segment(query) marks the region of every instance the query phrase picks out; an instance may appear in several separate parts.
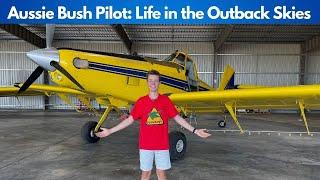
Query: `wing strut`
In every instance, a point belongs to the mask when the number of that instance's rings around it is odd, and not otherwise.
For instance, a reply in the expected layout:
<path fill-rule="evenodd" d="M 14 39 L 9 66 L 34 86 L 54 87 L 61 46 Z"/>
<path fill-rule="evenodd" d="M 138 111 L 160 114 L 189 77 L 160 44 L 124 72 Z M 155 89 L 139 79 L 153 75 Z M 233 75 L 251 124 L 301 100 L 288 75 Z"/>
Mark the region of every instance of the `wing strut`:
<path fill-rule="evenodd" d="M 305 114 L 305 106 L 303 102 L 303 100 L 299 100 L 298 102 L 302 118 L 303 118 L 306 129 L 308 133 L 309 136 L 310 134 L 310 133 L 307 121 Z"/>
<path fill-rule="evenodd" d="M 77 96 L 77 97 L 81 102 L 82 103 L 86 105 L 92 112 L 93 110 L 93 112 L 96 116 L 100 116 L 100 115 L 95 109 L 92 105 L 89 98 L 87 98 L 83 96 Z"/>
<path fill-rule="evenodd" d="M 243 132 L 244 134 L 244 132 L 239 122 L 238 121 L 236 114 L 235 108 L 233 108 L 232 103 L 226 103 L 225 106 L 230 114 L 233 120 L 238 127 L 242 135 Z"/>
<path fill-rule="evenodd" d="M 78 112 L 81 112 L 71 100 L 66 94 L 61 93 L 57 93 L 57 94 L 59 97 L 60 98 L 66 103 L 72 107 Z"/>

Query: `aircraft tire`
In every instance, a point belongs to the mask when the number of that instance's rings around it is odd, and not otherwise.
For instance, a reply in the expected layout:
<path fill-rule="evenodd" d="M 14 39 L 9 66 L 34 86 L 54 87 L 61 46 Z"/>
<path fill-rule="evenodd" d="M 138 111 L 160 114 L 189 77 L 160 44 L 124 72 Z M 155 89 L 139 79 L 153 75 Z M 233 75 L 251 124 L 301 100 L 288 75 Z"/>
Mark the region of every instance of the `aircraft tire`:
<path fill-rule="evenodd" d="M 182 132 L 176 131 L 174 131 L 169 134 L 170 148 L 170 157 L 171 161 L 174 161 L 179 160 L 183 158 L 186 152 L 187 144 L 186 137 Z"/>
<path fill-rule="evenodd" d="M 226 121 L 222 120 L 221 120 L 217 123 L 220 128 L 224 128 L 226 125 Z"/>
<path fill-rule="evenodd" d="M 96 136 L 93 132 L 95 127 L 97 124 L 98 123 L 94 121 L 90 121 L 86 123 L 85 123 L 82 128 L 81 131 L 81 135 L 84 141 L 90 143 L 95 143 L 99 141 L 100 139 L 100 138 Z"/>

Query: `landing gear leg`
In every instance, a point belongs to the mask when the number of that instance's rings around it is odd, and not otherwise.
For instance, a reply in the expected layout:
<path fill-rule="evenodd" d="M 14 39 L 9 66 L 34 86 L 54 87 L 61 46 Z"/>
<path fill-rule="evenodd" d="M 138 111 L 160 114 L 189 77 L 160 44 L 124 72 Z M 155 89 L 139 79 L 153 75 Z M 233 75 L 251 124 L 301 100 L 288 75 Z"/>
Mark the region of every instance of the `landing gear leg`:
<path fill-rule="evenodd" d="M 114 109 L 118 110 L 119 109 L 114 106 L 108 106 L 98 122 L 92 121 L 90 121 L 83 125 L 82 129 L 81 130 L 81 135 L 84 140 L 85 141 L 89 143 L 95 143 L 99 141 L 101 139 L 94 134 L 97 132 L 98 132 L 101 126 L 107 118 L 110 112 Z"/>

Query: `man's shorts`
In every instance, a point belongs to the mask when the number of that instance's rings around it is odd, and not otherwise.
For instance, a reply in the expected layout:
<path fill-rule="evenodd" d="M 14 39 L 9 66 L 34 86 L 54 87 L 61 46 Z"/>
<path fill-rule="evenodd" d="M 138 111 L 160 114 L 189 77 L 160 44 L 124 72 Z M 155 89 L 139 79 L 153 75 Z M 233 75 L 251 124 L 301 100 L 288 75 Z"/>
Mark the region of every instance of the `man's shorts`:
<path fill-rule="evenodd" d="M 156 169 L 163 170 L 167 170 L 171 168 L 171 166 L 169 150 L 148 150 L 140 149 L 139 155 L 140 153 L 140 169 L 143 171 L 151 171 L 153 167 L 153 161 L 155 160 Z"/>

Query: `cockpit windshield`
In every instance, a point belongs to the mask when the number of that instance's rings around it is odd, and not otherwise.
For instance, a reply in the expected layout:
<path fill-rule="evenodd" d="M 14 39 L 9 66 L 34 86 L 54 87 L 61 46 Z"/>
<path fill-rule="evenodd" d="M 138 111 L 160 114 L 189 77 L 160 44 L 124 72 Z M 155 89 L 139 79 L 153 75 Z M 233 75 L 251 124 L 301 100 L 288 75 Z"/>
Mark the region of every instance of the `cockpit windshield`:
<path fill-rule="evenodd" d="M 175 57 L 176 55 L 176 53 L 173 53 L 165 59 L 163 61 L 171 62 Z"/>
<path fill-rule="evenodd" d="M 185 64 L 185 55 L 180 53 L 176 58 L 176 63 L 177 63 L 182 66 L 186 65 Z"/>

